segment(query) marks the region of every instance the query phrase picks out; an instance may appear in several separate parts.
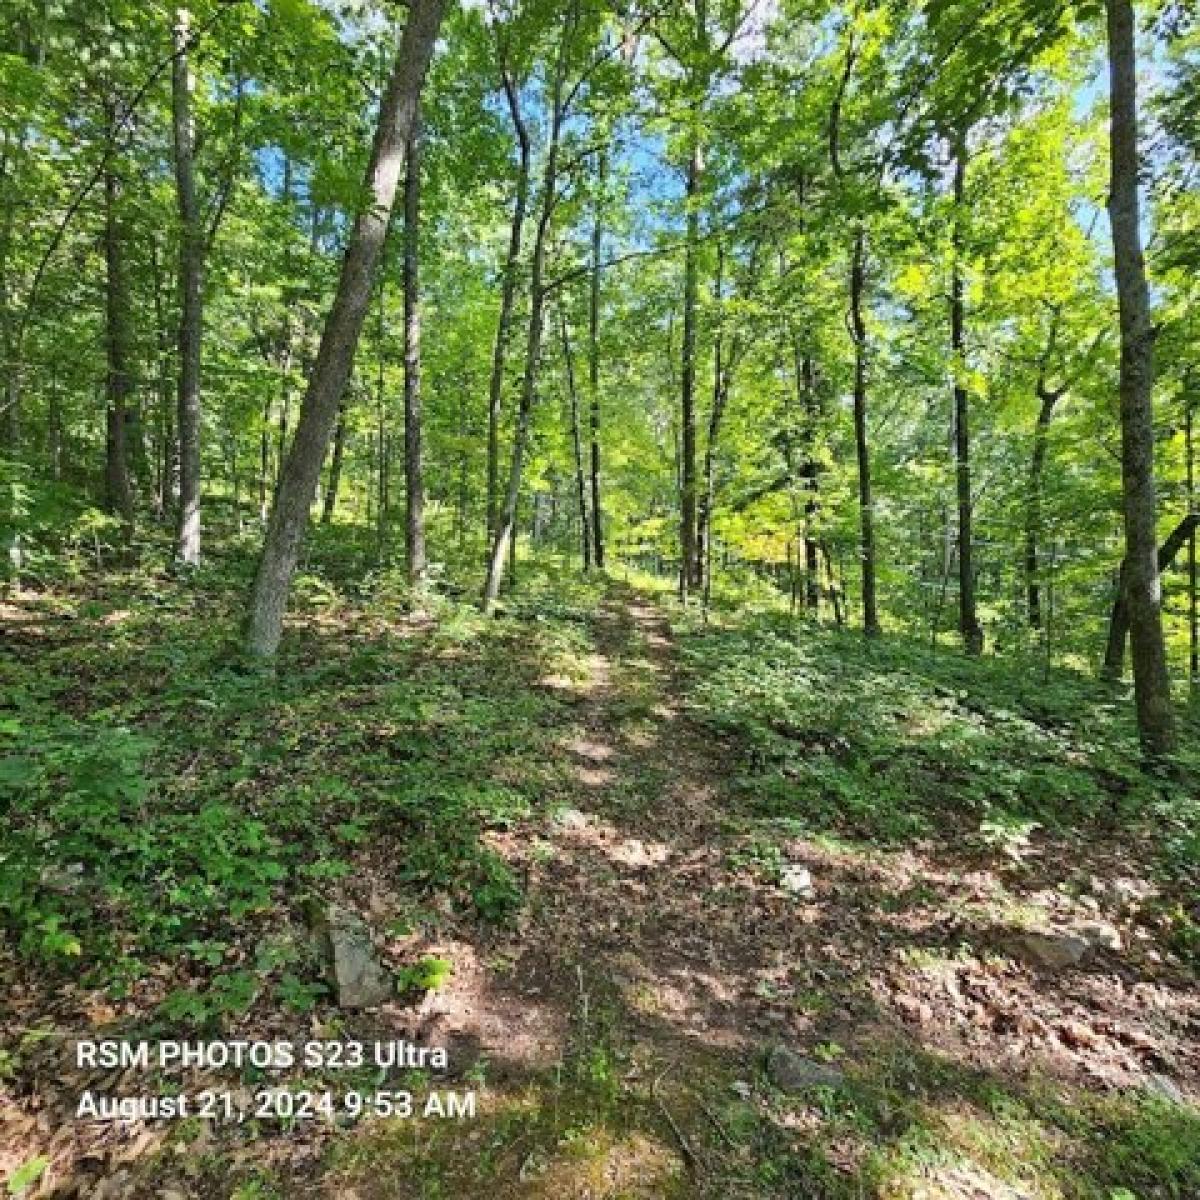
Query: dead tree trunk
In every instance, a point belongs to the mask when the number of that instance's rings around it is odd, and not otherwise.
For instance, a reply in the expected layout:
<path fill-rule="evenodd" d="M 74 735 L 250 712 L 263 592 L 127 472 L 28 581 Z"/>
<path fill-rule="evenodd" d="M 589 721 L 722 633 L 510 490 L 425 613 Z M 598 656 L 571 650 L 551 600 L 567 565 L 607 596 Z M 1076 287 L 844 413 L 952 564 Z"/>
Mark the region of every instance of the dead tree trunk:
<path fill-rule="evenodd" d="M 254 656 L 272 658 L 278 647 L 290 586 L 326 451 L 353 362 L 395 200 L 407 142 L 414 126 L 419 95 L 447 0 L 412 0 L 391 78 L 381 104 L 378 125 L 363 190 L 366 198 L 356 217 L 348 239 L 335 298 L 325 324 L 315 365 L 307 387 L 291 451 L 281 478 L 251 598 L 245 635 L 246 650 Z"/>

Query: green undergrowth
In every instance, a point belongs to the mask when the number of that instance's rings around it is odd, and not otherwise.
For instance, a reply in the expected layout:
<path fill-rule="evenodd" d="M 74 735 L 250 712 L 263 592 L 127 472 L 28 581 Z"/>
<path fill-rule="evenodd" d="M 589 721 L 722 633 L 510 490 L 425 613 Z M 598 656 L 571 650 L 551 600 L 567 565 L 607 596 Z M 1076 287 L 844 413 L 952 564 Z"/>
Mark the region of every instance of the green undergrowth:
<path fill-rule="evenodd" d="M 899 638 L 872 640 L 774 616 L 762 616 L 720 626 L 684 622 L 680 648 L 689 678 L 689 710 L 735 749 L 736 784 L 752 815 L 790 820 L 810 830 L 896 845 L 935 834 L 967 835 L 984 845 L 1017 851 L 1038 832 L 1067 836 L 1140 832 L 1165 876 L 1184 886 L 1200 880 L 1200 738 L 1194 715 L 1184 716 L 1183 753 L 1167 770 L 1148 772 L 1139 754 L 1128 696 L 1121 690 L 1065 670 L 1025 673 L 994 657 L 974 660 Z"/>
<path fill-rule="evenodd" d="M 318 968 L 307 956 L 301 917 L 308 902 L 372 880 L 417 921 L 451 911 L 469 919 L 505 923 L 523 902 L 520 882 L 487 837 L 546 809 L 560 784 L 554 749 L 571 717 L 570 704 L 539 682 L 547 675 L 580 675 L 595 588 L 557 587 L 552 573 L 535 575 L 505 616 L 489 621 L 445 589 L 413 595 L 388 571 L 377 572 L 365 593 L 343 594 L 333 571 L 301 578 L 296 607 L 306 635 L 287 635 L 275 674 L 246 669 L 236 653 L 238 609 L 248 571 L 244 557 L 228 552 L 187 580 L 132 569 L 87 587 L 64 585 L 20 599 L 28 619 L 0 659 L 0 806 L 7 832 L 0 854 L 0 922 L 20 955 L 49 977 L 68 972 L 121 998 L 169 962 L 187 984 L 168 998 L 166 1016 L 201 1021 L 242 1014 L 261 998 L 307 1008 L 321 993 Z M 556 596 L 561 613 L 546 619 L 538 607 L 540 595 Z M 270 956 L 248 951 L 270 934 L 277 948 Z"/>

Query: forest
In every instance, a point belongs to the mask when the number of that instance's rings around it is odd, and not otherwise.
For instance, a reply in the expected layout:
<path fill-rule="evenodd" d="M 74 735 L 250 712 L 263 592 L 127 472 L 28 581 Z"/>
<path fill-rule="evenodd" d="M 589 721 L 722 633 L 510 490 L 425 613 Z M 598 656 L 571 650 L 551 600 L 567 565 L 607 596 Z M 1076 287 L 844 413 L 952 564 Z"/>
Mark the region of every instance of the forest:
<path fill-rule="evenodd" d="M 530 1197 L 552 1200 L 1193 1200 L 1200 1195 L 1200 510 L 1200 12 L 1188 0 L 0 0 L 0 1177 L 9 1197 L 417 1200 Z"/>

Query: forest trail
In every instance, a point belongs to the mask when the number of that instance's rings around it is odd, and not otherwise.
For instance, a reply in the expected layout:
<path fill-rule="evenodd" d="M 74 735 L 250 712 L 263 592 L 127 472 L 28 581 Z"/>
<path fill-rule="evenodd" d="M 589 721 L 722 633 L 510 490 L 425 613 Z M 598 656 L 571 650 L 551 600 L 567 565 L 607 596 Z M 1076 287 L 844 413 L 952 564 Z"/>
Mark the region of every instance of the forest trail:
<path fill-rule="evenodd" d="M 261 891 L 248 919 L 230 920 L 225 893 L 187 915 L 209 933 L 206 943 L 144 943 L 145 980 L 120 993 L 96 973 L 71 983 L 49 969 L 14 989 L 0 1043 L 12 1066 L 0 1080 L 0 1123 L 23 1162 L 49 1161 L 46 1196 L 222 1200 L 1109 1200 L 1125 1185 L 1140 1200 L 1181 1200 L 1199 1162 L 1200 1002 L 1194 975 L 1155 931 L 1155 877 L 1132 859 L 1125 831 L 1098 811 L 1084 837 L 1065 820 L 1015 845 L 981 836 L 976 794 L 998 781 L 989 759 L 1017 757 L 1023 783 L 1057 779 L 1074 745 L 1036 702 L 970 689 L 978 664 L 928 660 L 790 619 L 751 628 L 721 619 L 703 628 L 647 592 L 598 580 L 513 595 L 497 620 L 452 607 L 435 614 L 349 606 L 313 623 L 272 689 L 205 656 L 206 611 L 192 612 L 165 644 L 157 610 L 136 621 L 122 589 L 72 621 L 30 623 L 28 645 L 68 706 L 57 760 L 87 781 L 106 762 L 88 742 L 77 769 L 75 714 L 113 704 L 175 753 L 145 765 L 113 734 L 110 773 L 137 806 L 150 793 L 159 836 L 146 839 L 121 885 L 143 905 L 123 915 L 107 901 L 99 847 L 70 881 L 124 937 L 158 910 L 159 892 L 133 890 L 162 867 L 157 848 L 179 828 L 192 847 L 206 832 L 192 815 L 201 804 L 215 840 L 194 877 L 235 853 L 242 875 L 279 859 L 283 886 Z M 76 1071 L 63 1057 L 80 1029 L 147 1037 L 180 998 L 200 1009 L 190 1036 L 417 1041 L 449 1050 L 447 1073 L 381 1072 L 370 1087 L 474 1091 L 475 1118 L 141 1125 L 126 1130 L 71 1119 L 84 1086 L 129 1095 L 155 1086 L 140 1071 Z M 312 954 L 299 895 L 307 888 L 358 913 L 397 986 L 392 999 L 366 1011 L 342 1005 Z M 341 1088 L 360 1080 L 335 1071 L 287 1079 L 289 1086 Z M 238 1075 L 200 1075 L 187 1086 L 248 1086 Z M 436 983 L 416 985 L 408 971 L 441 962 Z M 1096 942 L 1032 931 L 1100 928 Z M 228 989 L 240 978 L 253 986 L 236 1006 Z M 191 673 L 157 669 L 194 654 Z M 100 936 L 78 916 L 90 952 Z M 10 958 L 0 982 L 21 977 Z"/>
<path fill-rule="evenodd" d="M 797 909 L 781 891 L 767 896 L 737 865 L 738 834 L 726 807 L 726 769 L 719 747 L 686 715 L 679 659 L 668 620 L 652 599 L 615 584 L 593 617 L 587 677 L 573 681 L 549 676 L 541 685 L 571 695 L 576 717 L 561 745 L 568 788 L 537 838 L 523 831 L 494 837 L 493 844 L 523 874 L 527 903 L 511 943 L 479 950 L 499 971 L 460 971 L 427 1007 L 419 1035 L 480 1056 L 501 1109 L 516 1096 L 546 1112 L 578 1111 L 592 1148 L 582 1153 L 565 1138 L 563 1154 L 545 1156 L 517 1136 L 489 1166 L 489 1195 L 514 1196 L 762 1196 L 750 1177 L 737 1182 L 748 1148 L 736 1146 L 715 1111 L 750 1088 L 770 1039 L 787 1036 L 786 1022 L 771 1001 L 763 978 L 786 975 L 796 939 L 779 937 Z M 485 1187 L 473 1176 L 454 1180 L 458 1188 Z M 374 1197 L 365 1179 L 355 1171 L 355 1186 Z M 464 946 L 446 947 L 462 962 Z"/>
<path fill-rule="evenodd" d="M 450 1194 L 507 1197 L 835 1197 L 870 1194 L 878 1162 L 892 1156 L 921 1196 L 1026 1198 L 1053 1193 L 1012 1188 L 970 1156 L 925 1157 L 909 1105 L 961 1113 L 995 1095 L 1035 1111 L 1052 1095 L 1072 1106 L 1087 1088 L 1126 1088 L 1156 1063 L 1183 1078 L 1195 1073 L 1194 1002 L 1103 957 L 1084 973 L 1031 966 L 1012 949 L 1013 929 L 977 921 L 995 881 L 946 841 L 880 854 L 756 821 L 735 789 L 737 750 L 688 715 L 686 672 L 666 616 L 651 598 L 614 584 L 594 615 L 586 678 L 545 677 L 540 685 L 570 698 L 575 716 L 560 742 L 567 786 L 540 829 L 493 835 L 493 845 L 523 873 L 527 903 L 511 939 L 477 949 L 480 971 L 461 971 L 430 1004 L 421 1036 L 477 1053 L 487 1072 L 496 1151 L 483 1172 L 462 1169 L 461 1144 L 432 1134 L 421 1153 L 441 1146 L 437 1179 L 452 1181 Z M 358 1171 L 350 1175 L 363 1197 L 395 1196 Z M 845 1127 L 828 1143 L 803 1136 L 831 1118 Z M 1152 1086 L 1177 1095 L 1171 1079 L 1151 1072 Z M 1023 1149 L 1010 1143 L 1016 1172 Z"/>

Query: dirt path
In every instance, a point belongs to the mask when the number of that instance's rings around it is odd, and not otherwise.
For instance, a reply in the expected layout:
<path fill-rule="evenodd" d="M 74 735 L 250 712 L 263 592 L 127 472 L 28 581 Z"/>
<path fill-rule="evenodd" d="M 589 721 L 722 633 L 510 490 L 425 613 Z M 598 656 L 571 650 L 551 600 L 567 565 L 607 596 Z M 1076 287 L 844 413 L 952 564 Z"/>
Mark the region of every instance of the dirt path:
<path fill-rule="evenodd" d="M 423 1036 L 467 1043 L 487 1064 L 501 1110 L 517 1096 L 538 1115 L 499 1139 L 499 1158 L 456 1179 L 457 1195 L 765 1197 L 863 1195 L 859 1165 L 911 1094 L 952 1110 L 1002 1090 L 1016 1105 L 1037 1105 L 1043 1077 L 1073 1089 L 1140 1087 L 1167 1063 L 1186 1078 L 1196 1013 L 1173 992 L 1103 956 L 1088 971 L 1048 972 L 986 953 L 988 934 L 971 928 L 963 914 L 990 901 L 996 881 L 944 846 L 926 844 L 884 854 L 775 829 L 765 836 L 732 789 L 733 751 L 689 718 L 682 702 L 681 669 L 666 619 L 648 600 L 615 588 L 597 614 L 588 677 L 572 686 L 577 718 L 563 745 L 563 804 L 533 838 L 527 831 L 497 837 L 496 845 L 524 874 L 529 906 L 514 934 L 480 951 L 477 972 L 464 971 L 435 1005 Z M 863 1119 L 877 1131 L 832 1142 L 802 1136 L 806 1123 L 819 1130 L 821 1106 L 775 1109 L 763 1061 L 779 1045 L 857 1079 Z M 952 1171 L 930 1196 L 1020 1196 L 989 1175 L 957 1179 Z M 740 1096 L 757 1115 L 751 1135 L 731 1136 L 729 1108 Z M 782 886 L 789 865 L 811 873 L 810 888 Z M 572 1128 L 594 1149 L 572 1158 Z"/>

